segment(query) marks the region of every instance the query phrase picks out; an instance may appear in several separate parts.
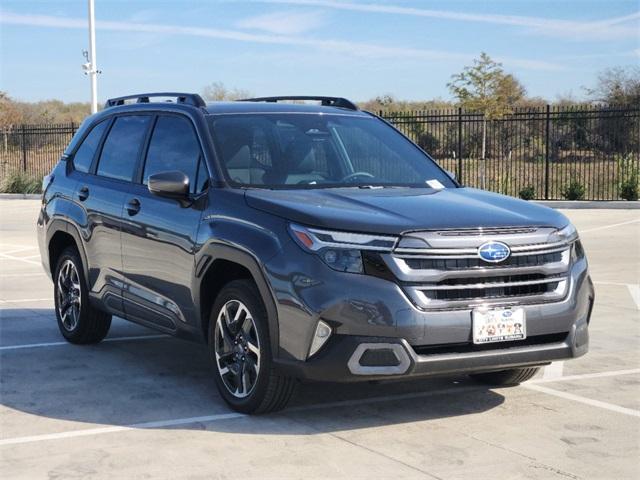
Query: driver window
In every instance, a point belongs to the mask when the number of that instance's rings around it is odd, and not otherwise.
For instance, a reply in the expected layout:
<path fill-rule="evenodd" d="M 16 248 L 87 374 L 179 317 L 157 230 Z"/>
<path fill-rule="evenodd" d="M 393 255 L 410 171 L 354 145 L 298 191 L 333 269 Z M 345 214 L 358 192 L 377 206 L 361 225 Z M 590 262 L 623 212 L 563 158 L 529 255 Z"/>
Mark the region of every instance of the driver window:
<path fill-rule="evenodd" d="M 153 131 L 146 158 L 143 176 L 143 183 L 147 184 L 150 175 L 165 171 L 180 171 L 187 175 L 190 181 L 191 194 L 199 187 L 197 179 L 198 165 L 202 157 L 198 140 L 191 122 L 184 117 L 172 116 L 159 116 Z"/>

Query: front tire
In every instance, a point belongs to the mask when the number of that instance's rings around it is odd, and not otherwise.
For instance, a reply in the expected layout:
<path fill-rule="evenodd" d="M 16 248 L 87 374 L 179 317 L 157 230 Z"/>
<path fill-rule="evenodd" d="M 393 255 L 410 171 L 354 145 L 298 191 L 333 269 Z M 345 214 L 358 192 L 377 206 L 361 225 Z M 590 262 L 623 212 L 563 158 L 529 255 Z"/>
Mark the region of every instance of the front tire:
<path fill-rule="evenodd" d="M 268 326 L 267 313 L 259 293 L 253 282 L 246 280 L 235 280 L 226 285 L 218 295 L 211 312 L 208 335 L 210 356 L 214 367 L 214 376 L 219 391 L 224 400 L 232 409 L 244 413 L 264 413 L 276 411 L 284 408 L 292 395 L 295 384 L 295 379 L 277 373 L 273 365 Z"/>
<path fill-rule="evenodd" d="M 84 275 L 83 265 L 77 250 L 73 247 L 68 247 L 62 253 L 57 260 L 54 278 L 55 311 L 59 330 L 66 340 L 75 344 L 90 344 L 100 342 L 108 333 L 111 323 L 111 315 L 97 309 L 90 304 L 88 294 L 88 288 Z"/>
<path fill-rule="evenodd" d="M 470 376 L 477 381 L 481 383 L 493 386 L 514 386 L 529 380 L 535 376 L 541 368 L 537 367 L 531 367 L 529 368 L 522 368 L 491 372 L 472 374 Z"/>

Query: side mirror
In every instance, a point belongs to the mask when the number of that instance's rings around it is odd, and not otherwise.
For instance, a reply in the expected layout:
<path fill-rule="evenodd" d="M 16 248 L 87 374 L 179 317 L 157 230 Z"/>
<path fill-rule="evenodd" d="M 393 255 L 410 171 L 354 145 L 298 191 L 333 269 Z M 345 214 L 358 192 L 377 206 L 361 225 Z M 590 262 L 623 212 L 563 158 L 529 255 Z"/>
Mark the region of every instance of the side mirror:
<path fill-rule="evenodd" d="M 148 190 L 155 195 L 178 199 L 183 199 L 189 196 L 189 177 L 180 171 L 168 171 L 166 172 L 160 172 L 149 176 L 148 181 Z"/>

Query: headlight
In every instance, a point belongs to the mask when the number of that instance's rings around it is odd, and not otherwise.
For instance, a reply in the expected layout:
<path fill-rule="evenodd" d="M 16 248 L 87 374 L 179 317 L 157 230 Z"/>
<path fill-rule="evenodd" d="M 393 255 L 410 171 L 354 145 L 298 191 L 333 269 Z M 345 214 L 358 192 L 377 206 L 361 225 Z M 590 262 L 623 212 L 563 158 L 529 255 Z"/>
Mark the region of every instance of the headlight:
<path fill-rule="evenodd" d="M 561 229 L 551 234 L 550 239 L 550 243 L 563 242 L 570 244 L 577 240 L 579 238 L 578 233 L 576 229 L 570 222 L 568 225 Z"/>
<path fill-rule="evenodd" d="M 315 253 L 331 268 L 338 271 L 354 273 L 363 273 L 362 251 L 392 251 L 397 241 L 398 237 L 324 230 L 305 227 L 291 223 L 290 228 L 293 237 L 301 247 L 308 251 Z"/>

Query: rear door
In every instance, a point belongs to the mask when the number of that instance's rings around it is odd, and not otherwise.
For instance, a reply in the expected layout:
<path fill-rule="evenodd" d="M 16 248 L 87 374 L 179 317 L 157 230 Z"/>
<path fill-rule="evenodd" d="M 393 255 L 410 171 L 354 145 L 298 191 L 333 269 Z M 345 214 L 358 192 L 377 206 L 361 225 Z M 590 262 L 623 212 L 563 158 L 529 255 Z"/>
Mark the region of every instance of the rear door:
<path fill-rule="evenodd" d="M 122 271 L 121 238 L 123 207 L 126 195 L 130 189 L 142 146 L 152 117 L 148 115 L 126 115 L 117 117 L 109 122 L 108 131 L 97 154 L 91 163 L 91 167 L 87 168 L 79 154 L 82 146 L 74 157 L 75 169 L 87 169 L 86 173 L 80 173 L 75 195 L 85 212 L 86 224 L 80 225 L 81 233 L 85 241 L 91 294 L 103 300 L 106 306 L 113 311 L 122 312 Z"/>
<path fill-rule="evenodd" d="M 125 312 L 128 318 L 143 323 L 149 323 L 158 328 L 172 332 L 187 325 L 194 317 L 194 307 L 191 293 L 194 274 L 194 253 L 197 230 L 206 199 L 203 192 L 207 188 L 209 176 L 195 128 L 188 117 L 177 114 L 159 114 L 155 120 L 138 178 L 126 196 L 124 208 L 123 249 L 123 268 L 125 277 L 124 294 Z M 149 192 L 147 182 L 149 175 L 166 171 L 181 171 L 189 177 L 192 201 L 184 202 L 155 195 Z"/>

